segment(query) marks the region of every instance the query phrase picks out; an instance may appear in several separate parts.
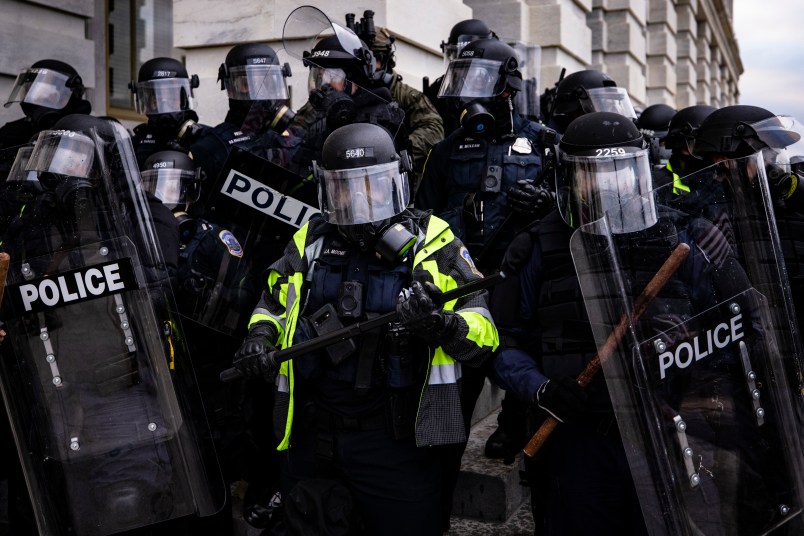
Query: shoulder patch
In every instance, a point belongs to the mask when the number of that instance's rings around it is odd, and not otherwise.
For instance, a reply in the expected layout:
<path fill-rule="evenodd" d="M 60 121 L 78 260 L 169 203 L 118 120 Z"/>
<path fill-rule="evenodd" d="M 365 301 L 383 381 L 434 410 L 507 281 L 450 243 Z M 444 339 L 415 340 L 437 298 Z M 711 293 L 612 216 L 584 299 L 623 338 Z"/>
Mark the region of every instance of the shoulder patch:
<path fill-rule="evenodd" d="M 473 260 L 469 252 L 465 246 L 461 246 L 460 251 L 460 255 L 466 262 L 469 266 L 471 271 L 477 275 L 483 278 L 483 274 L 477 269 Z"/>
<path fill-rule="evenodd" d="M 243 250 L 241 246 L 234 235 L 228 230 L 223 229 L 218 235 L 218 236 L 221 241 L 227 248 L 230 254 L 235 257 L 241 258 L 243 254 Z"/>

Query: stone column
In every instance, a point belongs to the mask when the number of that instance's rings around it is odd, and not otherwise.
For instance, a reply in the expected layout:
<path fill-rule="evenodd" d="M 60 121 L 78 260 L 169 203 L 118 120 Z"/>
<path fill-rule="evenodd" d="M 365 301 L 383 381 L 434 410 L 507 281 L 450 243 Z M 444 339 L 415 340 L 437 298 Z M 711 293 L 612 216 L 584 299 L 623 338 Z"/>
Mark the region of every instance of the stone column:
<path fill-rule="evenodd" d="M 715 105 L 712 100 L 711 81 L 711 53 L 712 43 L 710 26 L 704 21 L 697 23 L 698 30 L 697 43 L 697 57 L 696 72 L 697 76 L 696 95 L 697 102 L 702 103 Z"/>
<path fill-rule="evenodd" d="M 587 17 L 587 23 L 592 30 L 592 67 L 603 71 L 613 78 L 619 86 L 627 88 L 634 105 L 644 107 L 647 102 L 646 77 L 647 41 L 645 35 L 647 19 L 647 0 L 593 0 L 593 11 Z"/>
<path fill-rule="evenodd" d="M 676 60 L 676 95 L 675 108 L 680 109 L 697 104 L 697 74 L 696 70 L 697 52 L 697 35 L 696 4 L 687 0 L 676 0 L 675 8 L 677 25 L 676 42 L 677 53 Z"/>
<path fill-rule="evenodd" d="M 649 0 L 647 31 L 648 35 L 647 56 L 647 87 L 646 96 L 648 105 L 662 103 L 676 107 L 677 74 L 676 68 L 677 48 L 676 34 L 677 24 L 676 11 L 673 3 L 666 0 Z"/>

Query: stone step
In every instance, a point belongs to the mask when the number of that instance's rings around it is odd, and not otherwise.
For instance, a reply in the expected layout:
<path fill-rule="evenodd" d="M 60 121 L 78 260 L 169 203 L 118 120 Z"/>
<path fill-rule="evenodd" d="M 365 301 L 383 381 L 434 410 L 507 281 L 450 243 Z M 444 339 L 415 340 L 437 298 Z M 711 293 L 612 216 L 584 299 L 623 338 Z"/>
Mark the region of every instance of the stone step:
<path fill-rule="evenodd" d="M 502 460 L 485 458 L 484 451 L 486 440 L 497 428 L 497 414 L 500 410 L 495 410 L 472 427 L 453 498 L 453 516 L 457 518 L 466 518 L 497 525 L 505 523 L 519 511 L 523 504 L 529 504 L 529 489 L 521 485 L 519 471 L 525 469 L 521 452 L 511 465 L 505 465 Z"/>

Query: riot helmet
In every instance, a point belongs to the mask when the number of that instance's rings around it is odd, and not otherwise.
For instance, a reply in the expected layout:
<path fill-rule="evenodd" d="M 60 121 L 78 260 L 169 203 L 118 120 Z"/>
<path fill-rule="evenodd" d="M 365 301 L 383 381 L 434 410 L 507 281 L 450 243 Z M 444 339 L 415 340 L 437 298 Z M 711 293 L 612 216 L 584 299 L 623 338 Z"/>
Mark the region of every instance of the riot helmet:
<path fill-rule="evenodd" d="M 305 52 L 304 65 L 310 68 L 308 83 L 308 89 L 312 91 L 321 88 L 326 85 L 349 94 L 353 93 L 351 83 L 364 87 L 368 86 L 375 72 L 374 57 L 366 45 L 350 30 L 341 28 L 341 33 L 321 38 L 309 53 Z"/>
<path fill-rule="evenodd" d="M 202 180 L 202 171 L 195 164 L 190 156 L 182 152 L 169 150 L 154 153 L 145 161 L 141 174 L 144 189 L 159 199 L 169 208 L 173 209 L 197 201 L 200 194 L 200 187 Z"/>
<path fill-rule="evenodd" d="M 38 175 L 35 171 L 27 169 L 28 163 L 33 150 L 33 145 L 22 146 L 18 149 L 13 162 L 6 179 L 9 182 L 17 182 L 28 181 L 30 184 L 38 186 L 39 184 Z"/>
<path fill-rule="evenodd" d="M 24 70 L 18 75 L 14 86 L 4 106 L 9 107 L 15 102 L 19 102 L 22 109 L 26 116 L 32 119 L 40 129 L 50 128 L 59 118 L 69 113 L 83 111 L 89 113 L 89 104 L 82 99 L 85 89 L 81 78 L 72 66 L 59 60 L 47 59 L 35 62 L 30 68 Z M 79 110 L 82 104 L 86 110 Z"/>
<path fill-rule="evenodd" d="M 265 43 L 246 43 L 234 46 L 228 53 L 224 62 L 219 67 L 218 80 L 221 84 L 221 90 L 226 90 L 229 101 L 229 108 L 239 120 L 244 121 L 250 113 L 257 113 L 270 123 L 275 121 L 283 123 L 280 131 L 284 130 L 293 114 L 288 108 L 289 100 L 286 78 L 292 75 L 289 63 L 281 65 L 274 49 Z"/>
<path fill-rule="evenodd" d="M 129 88 L 134 93 L 137 112 L 148 116 L 148 122 L 155 130 L 155 134 L 162 137 L 182 137 L 187 129 L 196 124 L 198 115 L 193 111 L 195 107 L 193 89 L 199 87 L 199 79 L 197 75 L 189 76 L 185 67 L 180 61 L 167 57 L 159 57 L 147 61 L 140 67 L 137 81 L 130 81 Z"/>
<path fill-rule="evenodd" d="M 484 21 L 477 19 L 468 19 L 459 22 L 452 27 L 447 42 L 442 41 L 440 45 L 445 63 L 445 68 L 448 68 L 450 62 L 457 57 L 462 48 L 472 41 L 480 39 L 496 39 L 497 35 L 490 29 Z"/>
<path fill-rule="evenodd" d="M 781 150 L 798 142 L 802 138 L 799 133 L 788 128 L 782 119 L 766 109 L 748 105 L 734 105 L 715 110 L 705 118 L 694 137 L 693 152 L 696 156 L 709 157 L 720 155 L 730 158 L 739 158 L 751 155 L 764 149 Z"/>
<path fill-rule="evenodd" d="M 438 94 L 438 98 L 447 98 L 459 101 L 462 105 L 460 116 L 461 125 L 469 136 L 480 137 L 495 131 L 499 132 L 502 124 L 513 130 L 513 103 L 512 96 L 522 89 L 522 77 L 517 54 L 511 46 L 496 39 L 478 39 L 465 45 L 455 60 L 451 61 L 443 80 Z"/>
<path fill-rule="evenodd" d="M 636 113 L 626 90 L 617 86 L 616 82 L 602 71 L 590 69 L 576 72 L 564 77 L 557 87 L 553 107 L 548 113 L 548 120 L 555 124 L 559 131 L 563 132 L 572 120 L 584 114 L 599 111 L 613 112 L 636 120 Z"/>
<path fill-rule="evenodd" d="M 638 117 L 636 121 L 636 125 L 642 133 L 649 145 L 649 151 L 651 162 L 654 166 L 664 166 L 667 162 L 670 156 L 670 151 L 664 144 L 664 139 L 667 134 L 669 128 L 669 124 L 676 111 L 674 108 L 666 104 L 661 103 L 647 106 Z"/>
<path fill-rule="evenodd" d="M 702 123 L 717 108 L 707 105 L 694 105 L 681 109 L 673 115 L 668 126 L 668 131 L 664 141 L 665 147 L 675 153 L 682 149 L 686 149 L 691 155 L 692 151 L 692 143 L 696 133 Z"/>
<path fill-rule="evenodd" d="M 77 212 L 88 207 L 93 191 L 103 180 L 103 170 L 109 168 L 104 153 L 98 149 L 109 139 L 99 139 L 99 135 L 114 139 L 111 122 L 84 114 L 70 114 L 57 121 L 52 130 L 45 130 L 39 133 L 25 170 L 37 173 L 40 184 L 45 191 L 52 192 L 63 206 L 73 207 Z"/>
<path fill-rule="evenodd" d="M 634 232 L 648 228 L 657 222 L 657 215 L 651 192 L 653 188 L 648 152 L 642 134 L 630 118 L 611 112 L 591 112 L 573 120 L 562 137 L 559 146 L 561 153 L 560 171 L 556 178 L 557 203 L 561 216 L 567 224 L 574 228 L 591 223 L 605 216 L 611 232 L 618 234 Z"/>
<path fill-rule="evenodd" d="M 412 168 L 412 163 L 406 151 L 397 152 L 391 134 L 381 126 L 369 123 L 356 123 L 339 127 L 328 136 L 323 145 L 320 162 L 313 161 L 313 173 L 318 185 L 320 211 L 326 221 L 337 226 L 342 234 L 362 248 L 374 247 L 382 257 L 383 248 L 389 247 L 399 253 L 399 235 L 390 242 L 383 239 L 394 217 L 402 213 L 409 203 L 408 174 Z M 401 241 L 409 247 L 410 235 Z M 396 235 L 399 229 L 393 230 L 391 234 Z"/>

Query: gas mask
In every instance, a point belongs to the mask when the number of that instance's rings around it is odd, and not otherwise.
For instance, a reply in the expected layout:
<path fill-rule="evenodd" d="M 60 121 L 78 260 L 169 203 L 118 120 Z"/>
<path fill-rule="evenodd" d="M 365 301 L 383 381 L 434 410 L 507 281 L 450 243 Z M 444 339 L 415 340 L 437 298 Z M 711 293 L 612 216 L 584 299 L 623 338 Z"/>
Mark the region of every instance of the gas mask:
<path fill-rule="evenodd" d="M 510 97 L 493 97 L 491 98 L 476 98 L 462 105 L 459 117 L 460 123 L 467 135 L 473 138 L 483 138 L 495 134 L 499 135 L 513 132 L 513 105 Z"/>
<path fill-rule="evenodd" d="M 410 249 L 416 243 L 417 237 L 401 222 L 395 218 L 379 222 L 351 225 L 338 226 L 339 232 L 348 240 L 359 247 L 363 251 L 373 250 L 377 258 L 392 263 L 402 260 L 406 257 Z"/>

